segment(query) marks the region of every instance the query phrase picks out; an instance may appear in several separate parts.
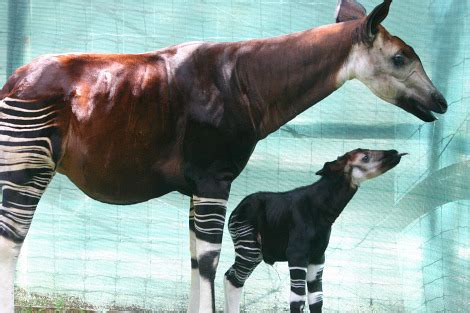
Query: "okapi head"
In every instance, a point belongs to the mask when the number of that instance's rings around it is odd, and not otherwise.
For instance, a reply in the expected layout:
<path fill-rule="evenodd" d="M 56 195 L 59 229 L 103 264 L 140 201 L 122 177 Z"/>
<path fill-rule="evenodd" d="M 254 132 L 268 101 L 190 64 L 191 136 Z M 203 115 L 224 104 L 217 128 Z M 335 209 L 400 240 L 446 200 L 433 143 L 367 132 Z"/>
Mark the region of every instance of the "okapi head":
<path fill-rule="evenodd" d="M 435 87 L 424 70 L 421 62 L 414 50 L 399 38 L 390 34 L 381 24 L 388 14 L 392 0 L 386 0 L 367 15 L 364 7 L 354 0 L 339 0 L 336 16 L 336 23 L 352 21 L 360 22 L 353 39 L 355 43 L 350 54 L 349 59 L 342 70 L 344 75 L 347 79 L 356 78 L 366 85 L 372 92 L 382 99 L 399 107 L 411 113 L 425 122 L 430 122 L 437 119 L 431 112 L 445 113 L 447 109 L 447 103 L 443 96 Z"/>
<path fill-rule="evenodd" d="M 347 153 L 337 158 L 337 160 L 325 163 L 323 168 L 315 174 L 323 176 L 344 175 L 350 180 L 351 185 L 356 187 L 361 183 L 366 180 L 374 178 L 386 172 L 396 166 L 400 161 L 402 156 L 408 153 L 400 153 L 395 150 L 371 150 L 358 148 Z"/>

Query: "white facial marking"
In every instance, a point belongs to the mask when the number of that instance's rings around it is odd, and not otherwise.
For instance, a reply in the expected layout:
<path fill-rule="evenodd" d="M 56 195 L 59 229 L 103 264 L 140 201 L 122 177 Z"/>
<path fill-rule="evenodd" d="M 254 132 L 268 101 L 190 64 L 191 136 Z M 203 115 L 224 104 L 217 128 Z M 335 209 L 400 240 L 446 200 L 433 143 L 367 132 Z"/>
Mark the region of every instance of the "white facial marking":
<path fill-rule="evenodd" d="M 373 43 L 372 48 L 363 43 L 358 43 L 353 46 L 348 57 L 338 72 L 336 79 L 336 84 L 338 88 L 347 81 L 356 78 L 369 88 L 374 94 L 383 100 L 396 105 L 398 99 L 405 96 L 412 96 L 415 98 L 423 98 L 429 94 L 434 88 L 422 67 L 421 63 L 417 62 L 415 66 L 405 65 L 401 67 L 395 67 L 390 59 L 395 55 L 403 48 L 393 41 L 387 39 L 383 33 L 379 32 Z"/>
<path fill-rule="evenodd" d="M 358 167 L 354 167 L 352 171 L 352 176 L 351 183 L 356 186 L 358 186 L 364 181 L 367 179 L 366 173 L 359 168 Z"/>
<path fill-rule="evenodd" d="M 355 155 L 353 160 L 349 161 L 350 166 L 352 167 L 351 174 L 351 186 L 358 186 L 364 181 L 378 176 L 383 173 L 382 166 L 382 161 L 379 160 L 382 159 L 382 154 L 376 155 L 378 154 L 370 150 L 368 153 L 358 153 Z M 364 162 L 363 158 L 367 155 L 368 156 L 368 160 Z"/>

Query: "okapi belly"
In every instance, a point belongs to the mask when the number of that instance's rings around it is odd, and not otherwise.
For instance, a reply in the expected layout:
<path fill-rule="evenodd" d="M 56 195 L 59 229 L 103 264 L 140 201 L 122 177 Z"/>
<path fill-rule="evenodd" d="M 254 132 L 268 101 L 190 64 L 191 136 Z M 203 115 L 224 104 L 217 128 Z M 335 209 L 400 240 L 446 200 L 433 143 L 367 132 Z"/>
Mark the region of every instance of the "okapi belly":
<path fill-rule="evenodd" d="M 180 167 L 177 163 L 162 169 L 157 165 L 165 162 L 152 154 L 138 153 L 134 150 L 134 154 L 124 151 L 110 155 L 105 153 L 92 152 L 88 154 L 82 153 L 70 153 L 70 149 L 67 149 L 57 171 L 65 175 L 79 188 L 90 197 L 101 202 L 117 204 L 128 204 L 137 203 L 161 196 L 174 190 L 181 190 L 185 180 L 178 172 Z M 170 171 L 174 171 L 171 180 L 167 179 Z M 173 162 L 179 158 L 169 159 Z"/>

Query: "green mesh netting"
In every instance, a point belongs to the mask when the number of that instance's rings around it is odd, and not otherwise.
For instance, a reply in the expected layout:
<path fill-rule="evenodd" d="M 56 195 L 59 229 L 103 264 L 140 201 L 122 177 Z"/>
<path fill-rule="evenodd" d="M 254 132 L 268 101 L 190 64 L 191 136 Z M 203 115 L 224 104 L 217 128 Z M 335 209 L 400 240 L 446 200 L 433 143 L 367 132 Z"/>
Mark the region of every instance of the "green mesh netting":
<path fill-rule="evenodd" d="M 380 100 L 358 82 L 350 82 L 338 91 L 259 143 L 247 167 L 233 185 L 228 207 L 229 213 L 245 195 L 258 190 L 280 191 L 311 183 L 322 164 L 353 148 L 394 149 L 411 153 L 394 170 L 364 185 L 334 226 L 324 273 L 325 311 L 427 312 L 444 311 L 455 312 L 470 307 L 470 29 L 469 0 L 395 0 L 384 26 L 414 47 L 434 83 L 445 95 L 450 105 L 448 112 L 437 123 L 425 124 L 409 114 Z M 190 273 L 187 220 L 189 199 L 175 193 L 139 205 L 127 206 L 105 205 L 89 199 L 63 176 L 57 175 L 41 201 L 20 258 L 17 273 L 18 301 L 34 304 L 47 300 L 30 294 L 48 295 L 62 306 L 70 296 L 81 306 L 91 305 L 96 308 L 127 307 L 167 310 L 185 310 L 188 300 Z M 104 52 L 142 52 L 192 40 L 230 41 L 279 35 L 333 22 L 336 0 L 199 0 L 195 1 L 129 0 L 2 0 L 0 4 L 0 83 L 4 83 L 13 69 L 41 54 L 85 51 Z M 246 284 L 242 306 L 249 312 L 258 312 L 262 309 L 283 310 L 288 308 L 289 278 L 286 264 L 281 263 L 274 266 L 260 265 Z M 217 308 L 223 308 L 222 276 L 234 258 L 233 245 L 226 231 L 216 284 Z M 363 0 L 369 12 L 379 1 Z"/>

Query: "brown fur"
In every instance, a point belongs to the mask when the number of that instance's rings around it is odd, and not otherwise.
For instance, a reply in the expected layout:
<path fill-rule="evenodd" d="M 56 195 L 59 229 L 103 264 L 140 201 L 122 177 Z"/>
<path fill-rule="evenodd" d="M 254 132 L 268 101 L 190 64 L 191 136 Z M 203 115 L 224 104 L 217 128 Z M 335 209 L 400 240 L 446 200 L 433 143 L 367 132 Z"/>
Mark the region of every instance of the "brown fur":
<path fill-rule="evenodd" d="M 62 141 L 62 152 L 57 171 L 66 175 L 88 195 L 101 201 L 115 203 L 131 203 L 143 201 L 176 190 L 187 194 L 191 192 L 184 173 L 185 163 L 194 156 L 189 155 L 194 145 L 205 145 L 206 156 L 218 158 L 219 150 L 240 150 L 220 157 L 232 159 L 230 173 L 232 178 L 236 177 L 247 162 L 257 140 L 261 139 L 336 89 L 336 73 L 348 54 L 352 44 L 352 33 L 359 24 L 355 21 L 331 25 L 275 38 L 233 43 L 210 43 L 202 44 L 177 65 L 176 69 L 169 68 L 181 48 L 177 46 L 149 53 L 132 55 L 104 54 L 76 54 L 43 56 L 20 68 L 12 75 L 2 90 L 2 97 L 54 102 L 60 112 L 60 130 Z M 200 125 L 209 125 L 212 130 L 224 128 L 225 135 L 216 135 L 212 141 L 217 147 L 213 149 L 193 135 L 200 131 Z M 222 70 L 225 63 L 233 64 L 226 74 Z M 246 143 L 240 143 L 240 134 Z M 330 54 L 333 49 L 337 55 Z"/>

